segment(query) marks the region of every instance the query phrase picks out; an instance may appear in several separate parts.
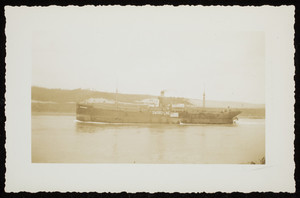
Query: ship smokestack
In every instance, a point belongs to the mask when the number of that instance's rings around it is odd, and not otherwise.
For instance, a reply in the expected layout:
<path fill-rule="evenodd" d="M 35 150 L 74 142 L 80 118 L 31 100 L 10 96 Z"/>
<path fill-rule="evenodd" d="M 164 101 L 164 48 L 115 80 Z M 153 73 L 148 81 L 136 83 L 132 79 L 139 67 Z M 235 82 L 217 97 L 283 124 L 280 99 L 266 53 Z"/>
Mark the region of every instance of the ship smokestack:
<path fill-rule="evenodd" d="M 163 108 L 164 106 L 164 96 L 165 92 L 163 89 L 160 93 L 159 102 L 159 107 Z"/>

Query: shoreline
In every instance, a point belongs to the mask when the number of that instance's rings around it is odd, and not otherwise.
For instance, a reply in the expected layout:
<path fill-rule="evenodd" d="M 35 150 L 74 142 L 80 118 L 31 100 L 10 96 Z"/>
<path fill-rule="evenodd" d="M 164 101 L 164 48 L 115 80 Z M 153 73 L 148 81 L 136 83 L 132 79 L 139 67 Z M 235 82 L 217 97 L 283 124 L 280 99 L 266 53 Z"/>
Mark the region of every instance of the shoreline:
<path fill-rule="evenodd" d="M 46 116 L 51 115 L 55 116 L 53 115 L 58 116 L 76 116 L 76 113 L 74 112 L 42 112 L 32 111 L 31 114 L 33 116 Z"/>
<path fill-rule="evenodd" d="M 76 112 L 58 112 L 42 111 L 32 111 L 31 114 L 33 116 L 50 116 L 48 115 L 57 116 L 76 116 Z M 238 116 L 239 119 L 265 119 L 265 117 L 259 116 L 247 116 L 241 115 L 243 116 Z"/>

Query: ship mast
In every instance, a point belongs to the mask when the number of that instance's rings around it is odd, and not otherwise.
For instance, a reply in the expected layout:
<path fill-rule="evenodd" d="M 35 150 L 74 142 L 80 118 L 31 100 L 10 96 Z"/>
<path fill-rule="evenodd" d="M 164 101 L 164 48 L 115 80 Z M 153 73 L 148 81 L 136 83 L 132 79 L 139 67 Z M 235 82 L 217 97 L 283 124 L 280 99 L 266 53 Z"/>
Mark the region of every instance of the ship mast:
<path fill-rule="evenodd" d="M 116 106 L 116 110 L 118 110 L 118 88 L 116 88 L 115 101 Z"/>
<path fill-rule="evenodd" d="M 203 99 L 203 109 L 205 109 L 205 88 L 204 86 Z"/>
<path fill-rule="evenodd" d="M 115 101 L 116 111 L 118 111 L 118 77 L 116 80 L 116 88 L 115 97 Z"/>

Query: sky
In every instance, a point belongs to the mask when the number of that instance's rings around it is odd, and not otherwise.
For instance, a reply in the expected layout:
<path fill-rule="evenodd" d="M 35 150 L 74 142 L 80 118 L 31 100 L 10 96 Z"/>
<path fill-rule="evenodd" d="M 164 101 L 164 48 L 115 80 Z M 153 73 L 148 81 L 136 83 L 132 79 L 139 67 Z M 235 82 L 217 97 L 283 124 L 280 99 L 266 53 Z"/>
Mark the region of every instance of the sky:
<path fill-rule="evenodd" d="M 133 8 L 113 9 L 113 8 L 63 10 L 48 11 L 38 15 L 42 22 L 32 34 L 32 85 L 50 88 L 73 89 L 81 88 L 102 91 L 115 92 L 116 87 L 120 93 L 127 93 L 159 95 L 161 90 L 166 90 L 166 96 L 184 97 L 202 99 L 204 88 L 207 100 L 234 101 L 256 103 L 265 103 L 265 37 L 263 31 L 239 31 L 224 27 L 217 30 L 210 27 L 217 24 L 210 24 L 208 19 L 201 18 L 201 13 L 196 11 L 184 12 L 174 9 L 141 9 Z"/>

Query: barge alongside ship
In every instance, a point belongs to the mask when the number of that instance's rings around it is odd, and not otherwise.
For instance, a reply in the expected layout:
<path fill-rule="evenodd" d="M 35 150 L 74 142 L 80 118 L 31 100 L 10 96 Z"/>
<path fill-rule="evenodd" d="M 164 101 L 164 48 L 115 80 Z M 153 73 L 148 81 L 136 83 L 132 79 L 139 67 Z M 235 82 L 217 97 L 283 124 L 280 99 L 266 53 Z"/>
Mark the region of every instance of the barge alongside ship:
<path fill-rule="evenodd" d="M 76 119 L 80 121 L 91 122 L 120 123 L 146 123 L 169 124 L 178 124 L 182 123 L 195 124 L 232 124 L 237 117 L 236 116 L 242 112 L 228 109 L 221 111 L 210 111 L 205 108 L 205 94 L 203 94 L 203 108 L 189 107 L 178 107 L 174 108 L 171 104 L 166 103 L 164 95 L 164 91 L 162 91 L 160 96 L 158 97 L 159 101 L 159 106 L 154 106 L 131 104 L 121 104 L 116 100 L 113 104 L 107 103 L 77 103 L 76 108 Z"/>

